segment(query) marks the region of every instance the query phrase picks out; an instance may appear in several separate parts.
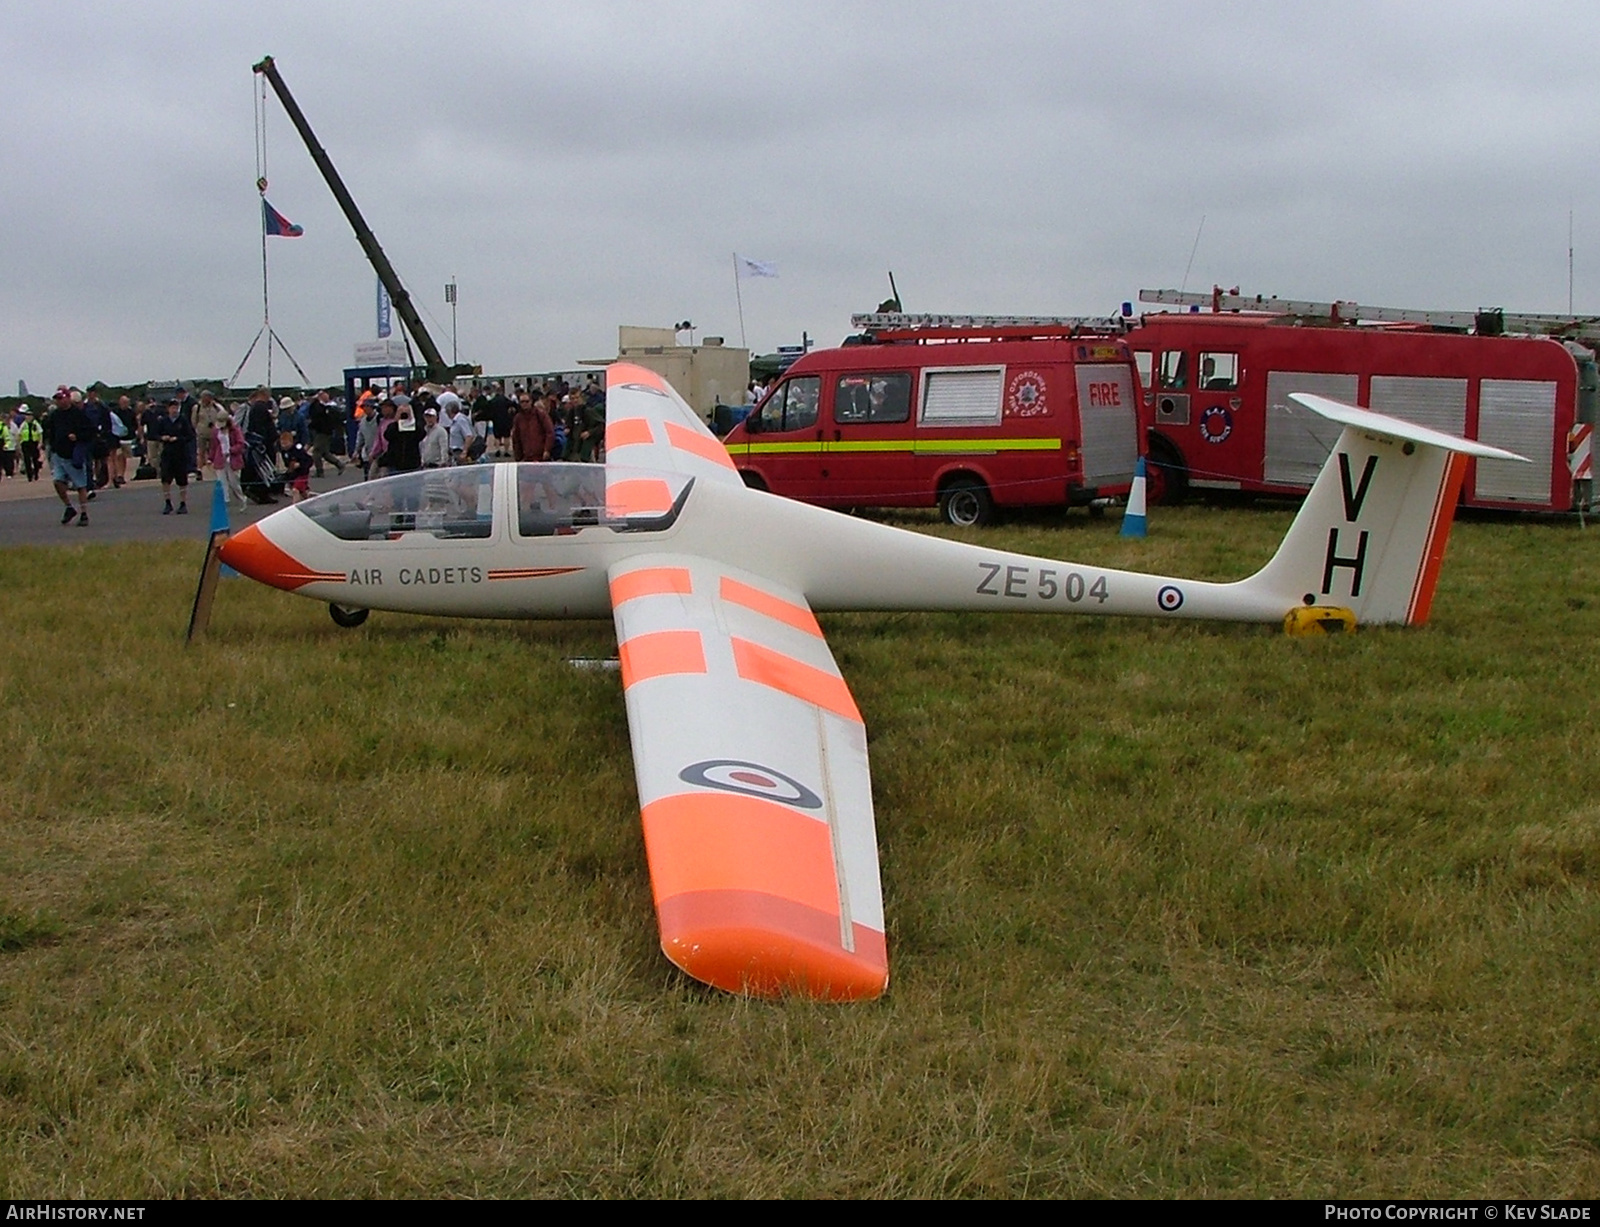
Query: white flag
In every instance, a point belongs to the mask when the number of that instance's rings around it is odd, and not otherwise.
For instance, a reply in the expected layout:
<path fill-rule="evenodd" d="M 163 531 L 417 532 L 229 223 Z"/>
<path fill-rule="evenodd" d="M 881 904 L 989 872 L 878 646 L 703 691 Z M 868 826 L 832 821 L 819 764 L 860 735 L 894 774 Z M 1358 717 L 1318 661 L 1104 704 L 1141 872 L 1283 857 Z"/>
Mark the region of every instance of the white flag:
<path fill-rule="evenodd" d="M 774 263 L 763 261 L 759 261 L 736 255 L 736 265 L 739 276 L 743 278 L 777 278 L 779 274 Z"/>

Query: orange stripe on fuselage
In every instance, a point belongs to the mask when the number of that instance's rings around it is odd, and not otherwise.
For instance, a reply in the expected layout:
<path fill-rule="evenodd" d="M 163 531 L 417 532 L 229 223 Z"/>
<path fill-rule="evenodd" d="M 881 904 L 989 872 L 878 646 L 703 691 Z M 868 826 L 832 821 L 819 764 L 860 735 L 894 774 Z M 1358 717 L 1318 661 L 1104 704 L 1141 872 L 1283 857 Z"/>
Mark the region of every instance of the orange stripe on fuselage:
<path fill-rule="evenodd" d="M 649 595 L 666 594 L 690 595 L 693 591 L 690 572 L 686 568 L 668 567 L 656 567 L 637 570 L 617 576 L 610 581 L 611 602 L 614 609 L 629 600 Z"/>
<path fill-rule="evenodd" d="M 1406 619 L 1407 625 L 1424 625 L 1429 617 L 1443 556 L 1445 552 L 1467 467 L 1467 457 L 1460 453 L 1451 453 L 1447 459 L 1423 557 Z"/>
<path fill-rule="evenodd" d="M 862 718 L 843 679 L 756 643 L 735 637 L 731 640 L 738 672 L 740 677 L 784 692 L 855 722 L 862 723 Z"/>
<path fill-rule="evenodd" d="M 677 674 L 703 674 L 708 672 L 701 633 L 693 630 L 675 630 L 641 634 L 619 644 L 619 655 L 625 688 L 654 677 Z"/>
<path fill-rule="evenodd" d="M 737 471 L 724 446 L 717 439 L 699 433 L 688 427 L 672 421 L 664 421 L 664 425 L 670 445 L 676 449 L 690 453 L 729 469 Z"/>
<path fill-rule="evenodd" d="M 608 421 L 605 433 L 605 444 L 608 451 L 621 447 L 639 444 L 653 444 L 655 439 L 648 419 L 637 417 L 635 418 L 624 418 Z"/>
<path fill-rule="evenodd" d="M 550 577 L 568 574 L 584 569 L 579 567 L 551 567 L 547 568 L 516 568 L 492 569 L 487 572 L 487 578 L 492 581 Z"/>
<path fill-rule="evenodd" d="M 745 607 L 821 639 L 822 631 L 810 609 L 802 605 L 798 605 L 728 577 L 722 577 L 720 589 L 721 598 L 725 601 Z"/>

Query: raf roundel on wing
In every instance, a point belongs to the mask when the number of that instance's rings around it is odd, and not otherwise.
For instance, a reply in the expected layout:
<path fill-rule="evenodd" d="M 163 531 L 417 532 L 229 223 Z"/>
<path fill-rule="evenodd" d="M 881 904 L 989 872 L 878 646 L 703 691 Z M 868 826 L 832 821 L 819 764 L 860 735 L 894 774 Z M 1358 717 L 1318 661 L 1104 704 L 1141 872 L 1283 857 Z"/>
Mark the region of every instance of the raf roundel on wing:
<path fill-rule="evenodd" d="M 678 775 L 684 782 L 785 803 L 799 808 L 818 809 L 822 807 L 822 800 L 814 791 L 787 775 L 764 765 L 736 760 L 723 759 L 699 762 L 684 768 Z"/>

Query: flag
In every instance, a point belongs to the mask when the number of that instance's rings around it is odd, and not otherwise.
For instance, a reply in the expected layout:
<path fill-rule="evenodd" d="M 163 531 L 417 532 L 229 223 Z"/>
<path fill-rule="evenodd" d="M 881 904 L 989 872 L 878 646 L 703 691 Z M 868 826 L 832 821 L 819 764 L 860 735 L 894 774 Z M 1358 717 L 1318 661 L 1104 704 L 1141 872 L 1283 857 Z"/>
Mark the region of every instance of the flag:
<path fill-rule="evenodd" d="M 376 297 L 376 323 L 377 339 L 383 339 L 390 337 L 392 332 L 391 311 L 391 299 L 380 277 L 377 282 Z"/>
<path fill-rule="evenodd" d="M 742 278 L 778 278 L 778 273 L 775 264 L 765 261 L 759 261 L 735 255 L 737 275 Z"/>
<path fill-rule="evenodd" d="M 262 197 L 264 233 L 268 236 L 297 237 L 304 235 L 303 227 L 292 223 L 275 209 Z"/>

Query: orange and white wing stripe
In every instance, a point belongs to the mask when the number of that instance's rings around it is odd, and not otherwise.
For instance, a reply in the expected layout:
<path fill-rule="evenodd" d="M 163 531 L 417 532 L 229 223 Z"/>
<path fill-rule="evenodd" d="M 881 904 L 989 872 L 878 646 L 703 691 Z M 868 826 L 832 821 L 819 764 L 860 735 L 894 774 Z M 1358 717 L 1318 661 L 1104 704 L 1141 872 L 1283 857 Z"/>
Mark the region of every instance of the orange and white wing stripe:
<path fill-rule="evenodd" d="M 607 369 L 607 405 L 606 454 L 608 463 L 635 468 L 662 470 L 735 485 L 742 482 L 725 448 L 661 375 L 635 364 L 618 362 Z"/>
<path fill-rule="evenodd" d="M 853 699 L 802 596 L 758 577 L 685 555 L 634 558 L 611 568 L 610 581 L 647 851 L 664 952 L 690 975 L 724 989 L 770 994 L 793 990 L 839 999 L 876 997 L 887 982 L 887 960 L 864 726 Z"/>

